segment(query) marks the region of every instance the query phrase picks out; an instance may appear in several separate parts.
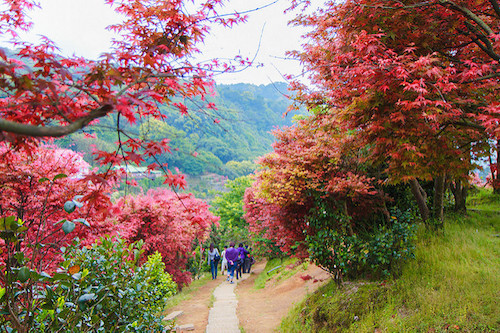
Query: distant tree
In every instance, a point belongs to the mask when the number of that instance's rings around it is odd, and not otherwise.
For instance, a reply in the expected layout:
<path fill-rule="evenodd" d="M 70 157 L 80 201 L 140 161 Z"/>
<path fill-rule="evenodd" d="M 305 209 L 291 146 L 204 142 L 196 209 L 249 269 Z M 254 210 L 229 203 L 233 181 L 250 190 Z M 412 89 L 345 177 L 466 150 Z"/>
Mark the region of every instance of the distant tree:
<path fill-rule="evenodd" d="M 249 176 L 240 177 L 233 180 L 228 180 L 225 184 L 227 191 L 219 192 L 217 196 L 212 200 L 212 210 L 214 214 L 220 217 L 220 226 L 212 231 L 212 237 L 216 239 L 220 242 L 227 245 L 231 241 L 249 241 L 248 224 L 244 218 L 245 212 L 243 208 L 245 190 L 251 186 L 254 180 Z"/>
<path fill-rule="evenodd" d="M 224 169 L 225 167 L 225 174 L 231 179 L 242 177 L 248 175 L 252 173 L 257 169 L 257 165 L 254 163 L 250 161 L 230 161 L 225 164 Z"/>
<path fill-rule="evenodd" d="M 140 195 L 121 197 L 111 208 L 112 213 L 107 221 L 114 226 L 114 231 L 119 233 L 121 237 L 131 242 L 143 240 L 144 244 L 143 248 L 146 254 L 154 254 L 157 250 L 162 256 L 166 270 L 180 286 L 188 284 L 191 280 L 191 276 L 187 269 L 188 260 L 194 256 L 193 251 L 197 245 L 195 240 L 203 242 L 209 235 L 212 224 L 216 224 L 220 220 L 209 211 L 209 206 L 204 202 L 196 198 L 191 194 L 176 194 L 172 191 L 167 189 L 156 189 Z"/>

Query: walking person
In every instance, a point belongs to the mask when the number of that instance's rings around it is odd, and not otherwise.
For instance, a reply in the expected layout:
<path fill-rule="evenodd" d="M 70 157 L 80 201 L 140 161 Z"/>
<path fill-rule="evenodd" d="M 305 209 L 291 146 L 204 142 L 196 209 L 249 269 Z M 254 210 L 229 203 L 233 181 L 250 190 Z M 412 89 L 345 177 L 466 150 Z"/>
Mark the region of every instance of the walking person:
<path fill-rule="evenodd" d="M 236 266 L 238 258 L 239 252 L 238 250 L 234 248 L 235 244 L 233 241 L 229 243 L 229 247 L 226 251 L 225 255 L 228 263 L 228 270 L 229 274 L 228 279 L 232 285 L 234 282 L 234 273 Z"/>
<path fill-rule="evenodd" d="M 252 256 L 249 251 L 249 253 L 246 254 L 243 265 L 243 273 L 250 273 L 251 262 L 252 260 Z"/>
<path fill-rule="evenodd" d="M 238 249 L 239 258 L 237 267 L 236 268 L 236 276 L 237 280 L 239 275 L 240 278 L 242 275 L 242 270 L 245 260 L 245 259 L 249 252 L 244 248 L 242 243 L 240 243 Z"/>
<path fill-rule="evenodd" d="M 224 249 L 221 254 L 222 263 L 221 264 L 221 275 L 226 275 L 224 274 L 227 270 L 227 274 L 229 277 L 228 264 L 227 260 L 226 257 L 227 244 L 226 246 L 225 244 Z"/>
<path fill-rule="evenodd" d="M 220 255 L 218 249 L 216 248 L 215 247 L 213 243 L 211 243 L 210 246 L 208 253 L 208 258 L 210 266 L 212 277 L 213 280 L 217 278 L 217 275 L 218 263 L 220 259 Z"/>

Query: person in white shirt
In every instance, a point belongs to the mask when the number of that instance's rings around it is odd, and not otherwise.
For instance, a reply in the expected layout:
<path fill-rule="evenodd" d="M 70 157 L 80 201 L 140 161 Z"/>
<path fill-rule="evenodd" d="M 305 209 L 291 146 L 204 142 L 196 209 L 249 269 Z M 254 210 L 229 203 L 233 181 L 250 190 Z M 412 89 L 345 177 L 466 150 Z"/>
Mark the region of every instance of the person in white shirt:
<path fill-rule="evenodd" d="M 227 246 L 228 245 L 224 246 L 224 249 L 221 255 L 222 260 L 221 265 L 221 273 L 223 276 L 226 271 L 227 271 L 227 275 L 229 275 L 228 269 L 228 265 L 227 260 L 225 255 L 226 253 Z"/>

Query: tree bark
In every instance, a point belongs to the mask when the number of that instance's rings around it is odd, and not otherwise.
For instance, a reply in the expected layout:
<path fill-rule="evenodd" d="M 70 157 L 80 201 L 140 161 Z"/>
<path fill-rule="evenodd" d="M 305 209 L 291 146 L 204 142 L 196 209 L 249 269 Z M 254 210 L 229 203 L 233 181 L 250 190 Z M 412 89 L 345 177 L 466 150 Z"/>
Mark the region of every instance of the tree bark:
<path fill-rule="evenodd" d="M 466 208 L 467 188 L 466 183 L 464 186 L 464 183 L 460 180 L 455 180 L 457 181 L 450 183 L 450 188 L 453 194 L 455 202 L 454 209 L 455 212 L 466 213 Z"/>
<path fill-rule="evenodd" d="M 434 189 L 433 212 L 433 217 L 442 223 L 444 219 L 444 197 L 445 189 L 446 175 L 442 174 L 435 178 L 434 185 Z"/>
<path fill-rule="evenodd" d="M 426 221 L 429 217 L 429 210 L 427 206 L 426 199 L 427 201 L 427 195 L 423 189 L 418 182 L 419 181 L 415 178 L 411 180 L 410 179 L 410 184 L 412 193 L 416 199 L 420 214 L 423 221 Z"/>
<path fill-rule="evenodd" d="M 65 126 L 41 126 L 19 123 L 3 119 L 0 118 L 0 138 L 2 131 L 31 137 L 61 137 L 75 132 L 83 128 L 95 119 L 106 116 L 110 112 L 113 110 L 113 106 L 109 104 L 106 104 L 90 112 L 86 115 Z"/>

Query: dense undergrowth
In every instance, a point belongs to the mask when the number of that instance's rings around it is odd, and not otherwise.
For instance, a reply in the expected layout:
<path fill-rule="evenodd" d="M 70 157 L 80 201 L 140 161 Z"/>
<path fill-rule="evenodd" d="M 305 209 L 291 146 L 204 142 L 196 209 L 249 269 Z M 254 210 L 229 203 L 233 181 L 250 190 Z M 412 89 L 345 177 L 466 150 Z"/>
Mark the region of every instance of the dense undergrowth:
<path fill-rule="evenodd" d="M 357 280 L 345 282 L 340 289 L 332 282 L 320 288 L 292 310 L 281 324 L 280 331 L 285 332 L 459 332 L 500 332 L 500 309 L 498 302 L 500 295 L 500 229 L 500 201 L 498 196 L 485 195 L 481 193 L 469 201 L 469 211 L 467 216 L 448 216 L 443 230 L 439 232 L 428 231 L 423 227 L 419 228 L 415 251 L 416 259 L 410 261 L 403 267 L 401 276 L 395 279 L 380 281 L 365 281 Z"/>

